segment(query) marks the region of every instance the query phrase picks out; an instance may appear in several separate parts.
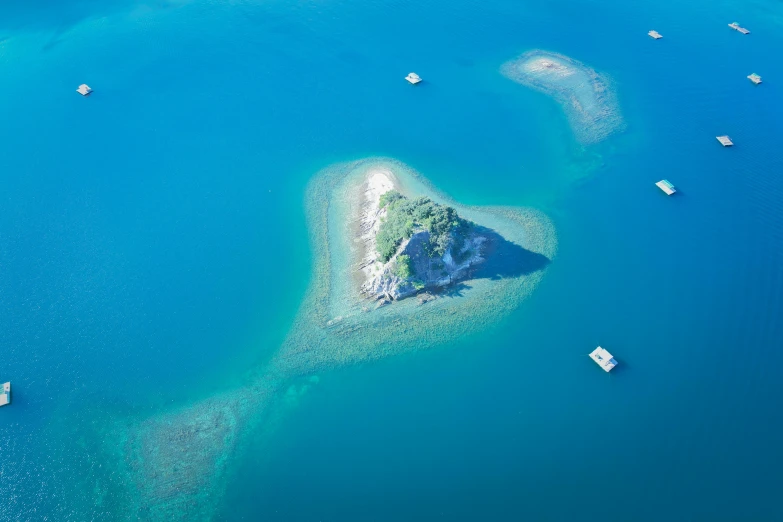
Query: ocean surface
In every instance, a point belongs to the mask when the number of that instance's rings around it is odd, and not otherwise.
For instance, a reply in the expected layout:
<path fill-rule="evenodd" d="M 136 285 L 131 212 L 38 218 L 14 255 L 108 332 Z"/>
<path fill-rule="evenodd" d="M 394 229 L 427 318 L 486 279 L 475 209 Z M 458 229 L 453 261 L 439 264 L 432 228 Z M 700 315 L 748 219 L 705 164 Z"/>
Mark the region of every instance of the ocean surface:
<path fill-rule="evenodd" d="M 242 451 L 225 455 L 231 463 L 217 512 L 202 513 L 200 519 L 282 521 L 781 521 L 783 477 L 783 175 L 783 5 L 773 0 L 633 3 L 611 0 L 358 1 L 235 0 L 4 1 L 0 7 L 0 382 L 13 382 L 13 404 L 0 410 L 0 520 L 133 520 L 144 516 L 127 511 L 99 434 L 107 422 L 154 417 L 230 389 L 279 349 L 304 298 L 313 262 L 303 206 L 306 185 L 319 170 L 336 163 L 383 155 L 408 164 L 461 204 L 529 206 L 548 214 L 557 231 L 558 251 L 538 288 L 512 315 L 451 345 L 322 374 L 278 419 L 249 433 Z M 501 64 L 535 48 L 567 55 L 610 77 L 626 128 L 595 145 L 580 145 L 557 102 L 500 75 Z M 600 343 L 621 363 L 610 375 L 603 372 L 585 355 Z M 669 199 L 652 184 L 665 177 L 678 187 Z M 402 80 L 412 70 L 426 81 L 414 88 Z M 725 25 L 735 20 L 753 32 L 745 37 Z M 73 92 L 83 82 L 96 89 L 87 99 Z M 724 150 L 714 138 L 728 133 L 736 145 Z M 755 71 L 765 82 L 756 88 L 745 77 Z M 646 36 L 652 28 L 664 34 L 658 42 Z"/>

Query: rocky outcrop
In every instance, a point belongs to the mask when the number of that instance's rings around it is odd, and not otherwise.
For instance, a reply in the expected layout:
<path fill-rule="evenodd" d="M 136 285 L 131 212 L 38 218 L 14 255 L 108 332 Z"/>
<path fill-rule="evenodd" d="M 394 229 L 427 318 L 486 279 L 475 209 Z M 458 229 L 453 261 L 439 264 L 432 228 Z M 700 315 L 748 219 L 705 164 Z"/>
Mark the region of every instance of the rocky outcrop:
<path fill-rule="evenodd" d="M 468 232 L 462 235 L 453 237 L 447 250 L 442 256 L 430 256 L 429 232 L 425 230 L 417 230 L 409 239 L 402 242 L 394 256 L 384 264 L 376 257 L 368 278 L 361 289 L 365 295 L 379 299 L 396 300 L 405 298 L 424 290 L 431 290 L 448 286 L 469 276 L 471 268 L 484 261 L 483 252 L 487 238 L 477 233 L 471 226 Z M 403 263 L 408 266 L 408 271 L 402 267 Z"/>
<path fill-rule="evenodd" d="M 389 205 L 381 205 L 382 195 L 396 190 L 393 173 L 383 170 L 377 170 L 368 174 L 364 187 L 359 212 L 359 236 L 356 241 L 363 246 L 362 258 L 358 267 L 362 276 L 361 293 L 370 298 L 378 300 L 377 307 L 426 291 L 434 291 L 470 277 L 472 267 L 483 262 L 488 238 L 480 233 L 476 226 L 460 218 L 456 218 L 454 230 L 445 236 L 448 240 L 446 246 L 442 249 L 443 233 L 434 242 L 442 248 L 433 246 L 430 233 L 424 226 L 414 227 L 408 238 L 402 240 L 387 261 L 378 251 L 376 239 L 388 215 Z M 439 205 L 430 203 L 430 209 Z"/>

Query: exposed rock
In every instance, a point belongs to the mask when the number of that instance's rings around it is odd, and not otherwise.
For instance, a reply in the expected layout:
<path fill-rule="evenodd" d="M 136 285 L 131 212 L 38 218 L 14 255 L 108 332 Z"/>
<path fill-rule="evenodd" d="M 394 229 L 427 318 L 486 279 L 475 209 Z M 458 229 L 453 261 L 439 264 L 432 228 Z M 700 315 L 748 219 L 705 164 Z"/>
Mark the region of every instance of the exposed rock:
<path fill-rule="evenodd" d="M 365 274 L 365 281 L 361 286 L 361 292 L 369 297 L 381 300 L 377 307 L 382 306 L 393 300 L 400 300 L 426 290 L 435 290 L 465 279 L 470 275 L 471 268 L 484 261 L 484 244 L 488 239 L 478 233 L 475 226 L 468 224 L 459 231 L 451 233 L 443 255 L 434 254 L 428 231 L 420 227 L 415 229 L 409 238 L 402 241 L 393 255 L 385 264 L 376 250 L 375 238 L 387 213 L 386 208 L 380 208 L 378 200 L 383 193 L 389 190 L 390 179 L 380 179 L 384 174 L 377 173 L 368 181 L 361 224 L 362 239 L 366 245 L 366 254 L 359 269 Z M 408 266 L 406 270 L 400 266 L 403 262 Z"/>

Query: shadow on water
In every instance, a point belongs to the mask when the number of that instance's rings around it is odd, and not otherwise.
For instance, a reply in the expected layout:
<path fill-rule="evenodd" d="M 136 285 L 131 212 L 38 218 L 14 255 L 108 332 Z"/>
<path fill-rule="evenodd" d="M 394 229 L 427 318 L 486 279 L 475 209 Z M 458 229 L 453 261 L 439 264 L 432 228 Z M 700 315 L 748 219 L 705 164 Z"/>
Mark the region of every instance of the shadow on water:
<path fill-rule="evenodd" d="M 485 261 L 477 267 L 472 278 L 485 278 L 494 280 L 524 276 L 542 270 L 548 266 L 550 259 L 541 254 L 533 252 L 507 240 L 493 230 L 477 225 L 477 232 L 489 239 L 485 248 Z"/>
<path fill-rule="evenodd" d="M 623 376 L 627 372 L 633 369 L 633 367 L 629 365 L 627 361 L 617 358 L 615 355 L 614 358 L 618 364 L 611 370 L 610 374 L 616 376 L 618 375 Z"/>
<path fill-rule="evenodd" d="M 440 295 L 448 297 L 464 297 L 464 292 L 472 288 L 470 285 L 463 282 L 457 282 L 459 283 L 452 284 L 444 288 L 439 294 Z"/>
<path fill-rule="evenodd" d="M 629 365 L 627 361 L 620 359 L 613 355 L 613 357 L 618 364 L 607 373 L 613 380 L 618 376 L 623 377 L 626 372 L 633 370 L 633 367 Z M 590 372 L 594 371 L 597 367 L 594 361 L 587 355 L 584 357 L 586 361 L 584 364 L 587 369 L 588 367 Z M 601 368 L 595 374 L 607 374 Z"/>
<path fill-rule="evenodd" d="M 454 283 L 446 287 L 438 293 L 445 297 L 463 297 L 466 291 L 472 289 L 471 280 L 482 279 L 496 280 L 520 277 L 545 269 L 552 260 L 541 254 L 533 252 L 507 240 L 492 229 L 476 225 L 477 233 L 488 238 L 484 248 L 485 261 L 477 266 L 467 280 Z"/>

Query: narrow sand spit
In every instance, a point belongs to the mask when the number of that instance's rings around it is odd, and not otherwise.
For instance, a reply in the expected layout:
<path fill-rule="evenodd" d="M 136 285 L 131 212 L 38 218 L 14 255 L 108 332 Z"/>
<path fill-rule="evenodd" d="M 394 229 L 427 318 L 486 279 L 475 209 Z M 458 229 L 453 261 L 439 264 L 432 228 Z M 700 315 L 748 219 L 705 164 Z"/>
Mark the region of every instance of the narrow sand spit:
<path fill-rule="evenodd" d="M 380 199 L 381 195 L 396 188 L 392 180 L 393 174 L 387 169 L 378 169 L 368 173 L 360 211 L 360 235 L 359 240 L 362 246 L 362 259 L 360 268 L 364 276 L 359 286 L 372 278 L 379 256 L 376 250 L 375 237 L 380 227 L 382 217 L 385 215 L 385 211 L 379 208 Z"/>
<path fill-rule="evenodd" d="M 558 245 L 553 225 L 542 213 L 529 209 L 502 207 L 466 207 L 453 202 L 404 164 L 388 159 L 372 159 L 335 165 L 320 172 L 307 187 L 306 204 L 314 262 L 309 288 L 289 333 L 276 354 L 253 369 L 231 389 L 220 391 L 194 402 L 146 417 L 118 419 L 113 425 L 99 428 L 112 483 L 127 518 L 153 521 L 213 520 L 218 516 L 225 491 L 244 450 L 246 434 L 273 432 L 283 408 L 317 381 L 317 374 L 350 365 L 443 346 L 486 330 L 514 310 L 538 286 Z M 361 311 L 333 320 L 332 295 L 344 284 L 362 251 L 356 249 L 356 223 L 370 231 L 379 225 L 383 212 L 377 203 L 382 194 L 394 188 L 411 197 L 423 196 L 454 207 L 464 217 L 495 232 L 502 240 L 496 263 L 443 298 L 425 301 L 405 300 L 373 310 Z M 94 487 L 90 476 L 74 483 L 74 487 Z M 345 300 L 357 299 L 356 293 L 344 292 Z M 373 243 L 364 248 L 374 253 Z"/>

